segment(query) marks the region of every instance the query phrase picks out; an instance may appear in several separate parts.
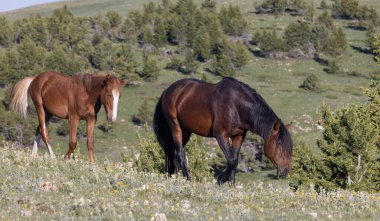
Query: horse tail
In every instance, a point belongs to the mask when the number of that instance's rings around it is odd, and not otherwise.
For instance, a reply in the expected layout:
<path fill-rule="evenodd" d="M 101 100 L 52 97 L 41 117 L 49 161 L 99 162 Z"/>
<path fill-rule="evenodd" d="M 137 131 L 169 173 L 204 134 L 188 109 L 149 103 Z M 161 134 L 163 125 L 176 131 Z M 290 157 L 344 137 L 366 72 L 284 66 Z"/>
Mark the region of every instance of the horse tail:
<path fill-rule="evenodd" d="M 25 77 L 25 78 L 17 82 L 12 90 L 11 94 L 10 105 L 10 109 L 18 113 L 24 117 L 25 118 L 27 114 L 28 100 L 28 90 L 31 83 L 34 79 L 34 77 Z"/>
<path fill-rule="evenodd" d="M 170 176 L 174 172 L 175 168 L 174 161 L 175 152 L 174 154 L 174 140 L 172 136 L 170 128 L 168 123 L 163 112 L 161 102 L 162 96 L 157 103 L 153 119 L 153 128 L 157 139 L 160 145 L 164 151 L 165 155 L 166 169 Z"/>

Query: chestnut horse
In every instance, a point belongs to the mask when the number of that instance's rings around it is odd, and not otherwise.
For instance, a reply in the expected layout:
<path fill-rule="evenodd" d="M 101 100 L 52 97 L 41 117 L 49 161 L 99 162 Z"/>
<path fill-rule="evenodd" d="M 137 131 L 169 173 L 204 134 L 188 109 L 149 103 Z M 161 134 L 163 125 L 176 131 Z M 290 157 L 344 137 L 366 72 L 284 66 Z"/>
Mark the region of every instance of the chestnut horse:
<path fill-rule="evenodd" d="M 85 120 L 87 123 L 87 144 L 89 155 L 89 162 L 93 163 L 94 129 L 97 118 L 97 114 L 103 104 L 108 121 L 115 121 L 117 116 L 117 111 L 118 103 L 123 85 L 125 85 L 126 81 L 120 80 L 114 76 L 103 72 L 93 73 L 80 73 L 71 77 L 55 72 L 44 72 L 36 76 L 27 77 L 17 82 L 12 91 L 10 108 L 26 117 L 28 102 L 28 95 L 30 96 L 35 106 L 38 115 L 39 125 L 36 131 L 34 145 L 33 144 L 32 156 L 37 155 L 38 145 L 41 137 L 47 147 L 51 157 L 55 157 L 52 149 L 49 143 L 49 139 L 46 125 L 53 116 L 69 120 L 69 128 L 70 132 L 69 139 L 69 148 L 64 159 L 69 159 L 77 144 L 77 128 L 80 120 Z"/>
<path fill-rule="evenodd" d="M 216 84 L 212 84 L 193 79 L 182 79 L 169 86 L 162 94 L 155 110 L 153 127 L 157 138 L 166 155 L 166 165 L 169 175 L 175 173 L 177 168 L 181 169 L 184 176 L 190 178 L 187 169 L 184 148 L 192 133 L 207 137 L 215 137 L 227 160 L 227 168 L 218 178 L 219 183 L 235 180 L 235 174 L 238 162 L 239 152 L 248 130 L 263 137 L 264 141 L 264 153 L 277 168 L 277 176 L 285 176 L 291 171 L 292 140 L 287 128 L 261 96 L 253 89 L 247 85 L 232 78 L 227 77 Z"/>

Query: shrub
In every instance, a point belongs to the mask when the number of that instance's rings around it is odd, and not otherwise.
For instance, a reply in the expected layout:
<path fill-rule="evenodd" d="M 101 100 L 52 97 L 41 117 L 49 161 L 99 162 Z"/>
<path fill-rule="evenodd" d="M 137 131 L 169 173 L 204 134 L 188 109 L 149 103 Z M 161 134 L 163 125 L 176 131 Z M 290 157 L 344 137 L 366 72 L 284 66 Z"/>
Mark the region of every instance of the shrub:
<path fill-rule="evenodd" d="M 320 91 L 320 81 L 316 75 L 312 74 L 310 74 L 304 81 L 300 86 L 300 88 L 307 90 L 318 92 Z"/>
<path fill-rule="evenodd" d="M 188 143 L 185 148 L 189 171 L 191 178 L 201 182 L 202 181 L 210 181 L 213 179 L 210 166 L 208 164 L 206 148 L 201 139 L 197 136 L 193 135 Z"/>
<path fill-rule="evenodd" d="M 180 69 L 182 65 L 182 61 L 176 56 L 172 56 L 169 62 L 166 66 L 165 68 L 172 70 L 174 70 L 178 71 Z"/>
<path fill-rule="evenodd" d="M 152 125 L 152 119 L 153 111 L 150 107 L 148 103 L 148 99 L 144 98 L 144 99 L 139 108 L 138 107 L 138 112 L 137 114 L 133 116 L 133 122 L 138 125 L 143 125 L 145 124 Z"/>
<path fill-rule="evenodd" d="M 140 71 L 139 76 L 146 81 L 150 82 L 155 81 L 158 79 L 159 74 L 160 70 L 158 66 L 158 63 L 156 58 L 150 58 L 148 54 L 144 53 L 143 58 L 143 69 Z"/>
<path fill-rule="evenodd" d="M 135 158 L 133 163 L 133 167 L 138 171 L 150 172 L 159 173 L 163 173 L 166 171 L 165 166 L 165 158 L 164 153 L 162 149 L 157 141 L 155 136 L 153 132 L 149 128 L 146 124 L 141 134 L 139 131 L 137 134 L 138 147 L 136 149 L 140 150 L 139 154 L 135 154 Z"/>
<path fill-rule="evenodd" d="M 142 132 L 137 133 L 138 143 L 139 154 L 135 154 L 135 158 L 133 163 L 133 167 L 138 171 L 153 172 L 158 173 L 162 173 L 166 172 L 165 163 L 165 158 L 164 153 L 162 149 L 156 139 L 154 134 L 146 124 Z M 185 148 L 186 153 L 186 157 L 188 161 L 188 167 L 190 175 L 193 180 L 200 181 L 206 181 L 211 179 L 210 167 L 208 165 L 206 157 L 206 149 L 201 140 L 193 136 L 188 143 Z"/>
<path fill-rule="evenodd" d="M 293 171 L 290 177 L 292 188 L 296 189 L 304 185 L 314 184 L 316 189 L 321 188 L 328 190 L 340 188 L 356 190 L 377 191 L 380 189 L 380 163 L 378 157 L 380 152 L 379 143 L 380 133 L 379 126 L 379 119 L 378 115 L 380 111 L 379 99 L 380 91 L 378 84 L 374 83 L 371 90 L 367 91 L 371 98 L 369 103 L 362 105 L 352 105 L 338 110 L 333 113 L 327 105 L 323 105 L 322 112 L 322 122 L 324 129 L 323 136 L 323 140 L 318 140 L 317 145 L 320 151 L 316 154 L 311 153 L 308 147 L 303 144 L 296 146 L 295 151 L 293 165 Z"/>
<path fill-rule="evenodd" d="M 339 65 L 338 60 L 334 59 L 332 59 L 328 61 L 328 65 L 327 69 L 324 70 L 328 73 L 338 73 L 340 69 Z"/>

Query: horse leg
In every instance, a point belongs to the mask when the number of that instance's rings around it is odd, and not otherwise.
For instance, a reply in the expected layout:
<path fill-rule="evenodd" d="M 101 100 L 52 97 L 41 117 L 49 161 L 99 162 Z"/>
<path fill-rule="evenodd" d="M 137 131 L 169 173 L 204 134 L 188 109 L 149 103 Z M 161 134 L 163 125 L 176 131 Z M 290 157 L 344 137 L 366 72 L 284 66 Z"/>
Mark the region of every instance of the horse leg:
<path fill-rule="evenodd" d="M 94 144 L 94 129 L 96 122 L 96 118 L 91 118 L 87 120 L 87 145 L 88 151 L 89 157 L 88 155 L 89 162 L 90 164 L 94 162 L 93 152 Z"/>
<path fill-rule="evenodd" d="M 34 142 L 31 156 L 36 156 L 37 154 L 38 149 L 38 145 L 39 145 L 42 138 L 41 136 L 40 129 L 41 131 L 40 126 L 38 126 L 35 133 L 35 138 Z M 52 115 L 47 112 L 45 112 L 45 123 L 48 127 L 49 120 L 51 119 Z"/>
<path fill-rule="evenodd" d="M 177 168 L 179 168 L 182 170 L 183 176 L 190 180 L 190 179 L 186 165 L 186 159 L 184 150 L 183 145 L 183 135 L 182 130 L 177 119 L 172 120 L 168 122 L 171 129 L 175 147 L 174 162 Z"/>
<path fill-rule="evenodd" d="M 69 139 L 69 148 L 64 158 L 65 159 L 70 159 L 71 155 L 75 149 L 77 144 L 77 128 L 79 123 L 79 119 L 77 119 L 74 117 L 70 118 L 69 116 L 69 132 L 70 130 Z"/>
<path fill-rule="evenodd" d="M 229 144 L 228 137 L 223 134 L 216 134 L 215 137 L 221 149 L 227 160 L 227 167 L 225 171 L 218 177 L 218 183 L 220 184 L 230 181 L 231 167 L 232 166 L 229 166 L 233 164 L 233 160 L 231 156 L 231 153 Z"/>
<path fill-rule="evenodd" d="M 48 121 L 51 117 L 50 113 L 45 113 L 45 111 L 42 104 L 38 103 L 34 106 L 36 106 L 39 123 L 40 134 L 42 138 L 48 149 L 50 157 L 55 159 L 55 155 L 49 143 L 49 139 L 48 135 L 47 126 L 46 126 Z M 37 151 L 38 150 L 34 151 L 37 152 Z M 33 155 L 33 150 L 32 153 Z M 34 150 L 34 147 L 33 148 Z"/>
<path fill-rule="evenodd" d="M 42 138 L 41 135 L 40 130 L 40 126 L 37 126 L 37 128 L 35 134 L 35 138 L 32 151 L 31 156 L 35 156 L 37 155 L 38 147 L 39 144 Z"/>
<path fill-rule="evenodd" d="M 230 150 L 230 159 L 228 159 L 228 167 L 232 168 L 231 169 L 231 172 L 229 180 L 231 181 L 232 180 L 234 184 L 235 182 L 235 175 L 238 163 L 239 151 L 240 153 L 241 146 L 245 138 L 245 134 L 241 135 L 238 135 L 231 138 L 232 140 L 232 144 L 229 150 Z"/>

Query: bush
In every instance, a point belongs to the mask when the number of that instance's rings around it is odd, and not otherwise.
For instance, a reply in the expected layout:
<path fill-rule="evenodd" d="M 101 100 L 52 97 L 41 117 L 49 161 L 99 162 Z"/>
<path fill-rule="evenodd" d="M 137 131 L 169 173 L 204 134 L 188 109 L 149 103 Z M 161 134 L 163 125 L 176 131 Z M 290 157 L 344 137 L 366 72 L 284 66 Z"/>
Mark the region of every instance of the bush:
<path fill-rule="evenodd" d="M 328 61 L 328 65 L 327 69 L 324 70 L 328 73 L 330 73 L 334 74 L 339 72 L 340 70 L 340 69 L 339 65 L 338 60 L 334 59 L 332 59 Z"/>
<path fill-rule="evenodd" d="M 152 121 L 153 111 L 150 107 L 148 103 L 148 99 L 144 98 L 144 99 L 139 108 L 138 107 L 138 112 L 135 116 L 134 114 L 132 121 L 136 124 L 141 126 L 145 124 L 152 125 Z"/>
<path fill-rule="evenodd" d="M 362 105 L 352 105 L 338 110 L 333 113 L 327 105 L 324 105 L 322 109 L 322 122 L 324 129 L 323 136 L 323 140 L 318 140 L 317 145 L 320 151 L 316 154 L 311 153 L 310 148 L 303 144 L 296 146 L 294 155 L 293 166 L 293 171 L 290 177 L 292 188 L 296 189 L 305 185 L 314 184 L 316 190 L 323 188 L 327 190 L 331 190 L 339 188 L 350 189 L 360 191 L 376 191 L 380 190 L 380 163 L 378 158 L 380 153 L 379 142 L 380 135 L 379 124 L 379 118 L 374 117 L 380 112 L 380 107 L 379 103 L 380 91 L 378 84 L 374 84 L 373 88 L 367 91 L 371 98 L 369 103 Z"/>
<path fill-rule="evenodd" d="M 310 74 L 299 87 L 304 89 L 307 90 L 318 92 L 319 92 L 321 88 L 320 87 L 320 81 L 316 75 L 312 74 Z"/>
<path fill-rule="evenodd" d="M 193 135 L 188 143 L 185 148 L 189 171 L 191 178 L 201 182 L 204 181 L 211 181 L 213 178 L 210 167 L 208 164 L 206 148 L 202 141 L 198 136 L 194 135 Z"/>
<path fill-rule="evenodd" d="M 154 134 L 146 124 L 141 134 L 139 131 L 137 134 L 138 147 L 134 148 L 140 150 L 139 154 L 135 154 L 134 157 L 133 167 L 138 171 L 141 171 L 155 173 L 166 173 L 165 164 L 165 156 L 163 151 L 156 139 Z"/>
<path fill-rule="evenodd" d="M 135 158 L 133 163 L 133 167 L 138 171 L 152 172 L 159 173 L 166 173 L 165 162 L 165 157 L 164 153 L 162 149 L 158 143 L 154 134 L 149 128 L 146 124 L 142 132 L 143 133 L 137 133 L 138 143 L 139 154 L 135 154 Z M 206 181 L 211 179 L 210 167 L 208 165 L 206 157 L 206 150 L 200 139 L 193 136 L 188 143 L 185 148 L 188 165 L 190 176 L 193 180 L 200 181 Z"/>
<path fill-rule="evenodd" d="M 148 54 L 144 53 L 143 58 L 143 69 L 140 71 L 139 76 L 146 81 L 150 82 L 155 81 L 158 79 L 159 74 L 160 70 L 158 66 L 157 59 L 155 58 L 150 58 Z"/>

